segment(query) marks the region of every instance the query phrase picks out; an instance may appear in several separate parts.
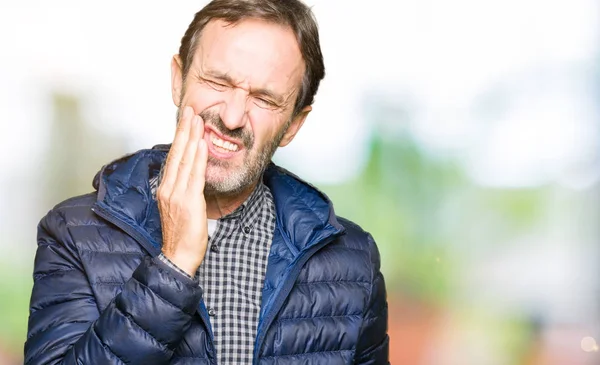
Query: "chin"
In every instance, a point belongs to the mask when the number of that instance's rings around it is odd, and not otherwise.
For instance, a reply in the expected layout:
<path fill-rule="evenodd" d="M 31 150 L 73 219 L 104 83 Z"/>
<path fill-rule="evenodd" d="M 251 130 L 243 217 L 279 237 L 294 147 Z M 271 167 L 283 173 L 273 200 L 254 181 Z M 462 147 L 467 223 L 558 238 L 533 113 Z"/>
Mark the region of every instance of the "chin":
<path fill-rule="evenodd" d="M 209 161 L 207 165 L 206 174 L 206 181 L 211 182 L 217 184 L 226 182 L 231 176 L 235 174 L 235 167 L 229 166 L 224 166 L 219 164 L 212 161 Z"/>
<path fill-rule="evenodd" d="M 206 174 L 205 193 L 211 195 L 234 195 L 244 190 L 245 187 L 240 185 L 240 176 L 239 172 L 232 169 L 220 166 L 208 166 Z"/>

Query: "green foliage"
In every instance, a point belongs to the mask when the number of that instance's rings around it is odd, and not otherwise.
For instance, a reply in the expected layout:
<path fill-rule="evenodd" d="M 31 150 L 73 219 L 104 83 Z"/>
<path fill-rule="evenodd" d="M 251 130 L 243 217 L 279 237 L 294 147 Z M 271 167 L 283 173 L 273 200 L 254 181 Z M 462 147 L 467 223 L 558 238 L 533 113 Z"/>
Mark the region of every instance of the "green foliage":
<path fill-rule="evenodd" d="M 322 186 L 323 189 L 335 203 L 337 213 L 357 222 L 372 234 L 377 241 L 382 255 L 382 268 L 390 290 L 400 290 L 405 294 L 411 294 L 421 299 L 439 301 L 446 297 L 452 266 L 449 262 L 453 259 L 446 254 L 451 233 L 444 221 L 443 202 L 446 194 L 462 188 L 465 183 L 461 172 L 451 163 L 444 161 L 437 161 L 429 157 L 407 137 L 391 144 L 376 137 L 372 145 L 372 155 L 363 173 L 353 181 L 339 186 Z"/>
<path fill-rule="evenodd" d="M 26 338 L 28 314 L 29 302 L 32 287 L 31 272 L 31 268 L 15 267 L 5 261 L 0 264 L 0 275 L 3 279 L 0 283 L 0 343 L 9 351 L 14 354 L 22 353 L 24 343 Z"/>
<path fill-rule="evenodd" d="M 337 214 L 355 221 L 372 234 L 376 240 L 382 256 L 382 270 L 386 278 L 389 292 L 397 291 L 421 301 L 442 304 L 449 296 L 460 266 L 471 250 L 497 244 L 530 229 L 543 216 L 544 204 L 548 192 L 543 189 L 517 190 L 492 189 L 474 186 L 456 160 L 431 156 L 407 135 L 402 135 L 392 142 L 376 135 L 373 140 L 369 162 L 363 172 L 355 180 L 339 185 L 321 187 L 335 204 Z"/>

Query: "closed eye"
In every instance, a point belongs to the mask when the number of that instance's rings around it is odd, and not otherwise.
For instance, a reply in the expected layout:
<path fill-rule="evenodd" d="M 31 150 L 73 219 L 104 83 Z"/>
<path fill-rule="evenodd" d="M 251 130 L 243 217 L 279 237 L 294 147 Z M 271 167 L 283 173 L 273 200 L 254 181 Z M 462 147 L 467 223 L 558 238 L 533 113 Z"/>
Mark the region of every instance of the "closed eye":
<path fill-rule="evenodd" d="M 278 105 L 271 101 L 267 99 L 259 97 L 254 97 L 254 101 L 256 105 L 262 108 L 270 109 L 274 109 L 278 107 Z"/>
<path fill-rule="evenodd" d="M 203 79 L 203 81 L 209 85 L 212 88 L 217 91 L 222 92 L 228 89 L 228 86 L 224 84 L 210 80 L 206 79 Z"/>

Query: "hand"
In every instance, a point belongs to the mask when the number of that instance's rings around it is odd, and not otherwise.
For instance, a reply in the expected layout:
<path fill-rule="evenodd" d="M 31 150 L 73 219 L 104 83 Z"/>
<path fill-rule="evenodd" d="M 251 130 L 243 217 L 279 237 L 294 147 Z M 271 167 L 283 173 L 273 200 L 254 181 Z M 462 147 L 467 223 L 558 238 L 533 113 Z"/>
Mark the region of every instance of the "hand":
<path fill-rule="evenodd" d="M 162 180 L 157 190 L 157 198 L 161 221 L 163 241 L 162 251 L 165 256 L 181 269 L 193 277 L 205 256 L 208 238 L 206 206 L 204 195 L 205 176 L 208 152 L 206 143 L 204 139 L 204 123 L 200 117 L 196 115 L 191 107 L 187 106 L 183 111 L 182 116 L 178 124 L 174 140 L 167 158 Z"/>

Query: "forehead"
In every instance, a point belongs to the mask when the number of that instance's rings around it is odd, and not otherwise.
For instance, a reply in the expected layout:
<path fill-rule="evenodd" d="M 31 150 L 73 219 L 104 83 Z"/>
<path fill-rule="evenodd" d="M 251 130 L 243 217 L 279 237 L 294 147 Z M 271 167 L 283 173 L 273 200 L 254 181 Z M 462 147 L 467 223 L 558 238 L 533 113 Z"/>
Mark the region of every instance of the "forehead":
<path fill-rule="evenodd" d="M 230 24 L 222 20 L 212 20 L 203 29 L 194 58 L 194 63 L 202 70 L 213 70 L 227 75 L 240 84 L 252 87 L 269 88 L 282 94 L 297 88 L 301 81 L 304 71 L 304 62 L 295 36 L 291 28 L 258 19 L 246 19 L 234 24 Z"/>

